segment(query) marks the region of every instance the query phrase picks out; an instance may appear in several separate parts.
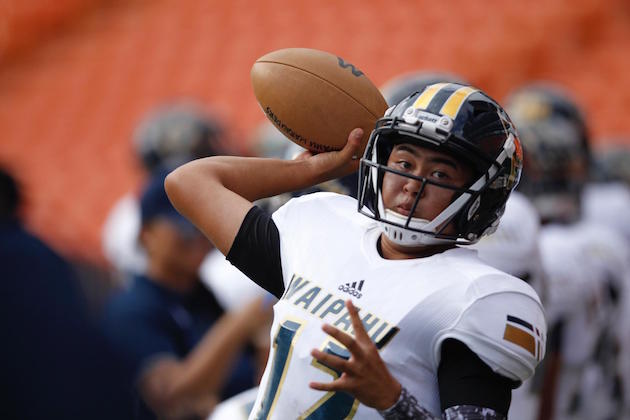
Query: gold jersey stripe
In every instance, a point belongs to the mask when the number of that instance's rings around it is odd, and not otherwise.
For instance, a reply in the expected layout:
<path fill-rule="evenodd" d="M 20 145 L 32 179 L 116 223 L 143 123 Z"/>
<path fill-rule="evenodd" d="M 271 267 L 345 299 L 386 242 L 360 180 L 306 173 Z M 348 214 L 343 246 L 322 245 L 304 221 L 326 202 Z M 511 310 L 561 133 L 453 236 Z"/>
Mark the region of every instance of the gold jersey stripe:
<path fill-rule="evenodd" d="M 466 98 L 479 90 L 471 87 L 467 86 L 458 89 L 452 94 L 444 104 L 440 110 L 440 114 L 448 116 L 452 119 L 455 119 L 457 114 Z"/>
<path fill-rule="evenodd" d="M 513 343 L 523 348 L 529 352 L 535 357 L 536 347 L 536 342 L 534 337 L 529 333 L 521 329 L 511 325 L 507 324 L 505 328 L 504 335 L 504 339 Z"/>
<path fill-rule="evenodd" d="M 422 94 L 417 98 L 413 105 L 413 109 L 426 109 L 431 101 L 440 90 L 445 86 L 450 83 L 439 83 L 430 86 L 426 88 Z"/>

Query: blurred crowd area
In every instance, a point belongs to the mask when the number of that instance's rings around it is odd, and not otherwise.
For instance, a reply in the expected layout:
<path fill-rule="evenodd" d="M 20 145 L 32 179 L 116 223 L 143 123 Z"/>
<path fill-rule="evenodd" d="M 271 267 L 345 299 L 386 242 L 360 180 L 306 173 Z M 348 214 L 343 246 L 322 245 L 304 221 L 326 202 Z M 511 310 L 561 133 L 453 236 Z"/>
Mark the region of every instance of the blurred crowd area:
<path fill-rule="evenodd" d="M 524 181 L 493 240 L 479 244 L 479 251 L 493 264 L 533 284 L 545 303 L 550 331 L 545 368 L 514 395 L 511 419 L 626 419 L 630 410 L 629 307 L 630 221 L 630 122 L 624 112 L 630 101 L 630 4 L 623 0 L 551 0 L 524 7 L 521 2 L 411 1 L 392 2 L 188 1 L 4 0 L 0 1 L 0 155 L 2 206 L 0 261 L 9 268 L 3 276 L 3 297 L 16 296 L 3 306 L 3 326 L 12 345 L 5 347 L 5 360 L 15 360 L 1 375 L 17 384 L 3 393 L 5 418 L 119 418 L 149 418 L 156 412 L 167 418 L 201 418 L 211 413 L 220 401 L 237 396 L 233 406 L 219 406 L 225 418 L 233 418 L 247 407 L 266 359 L 271 296 L 252 285 L 173 211 L 160 190 L 164 170 L 205 155 L 228 154 L 290 158 L 300 151 L 267 123 L 252 93 L 248 72 L 257 57 L 278 48 L 305 47 L 330 51 L 355 64 L 371 78 L 391 104 L 428 81 L 467 81 L 507 104 L 523 137 L 526 158 Z M 356 181 L 351 178 L 320 188 L 355 195 Z M 532 112 L 567 119 L 567 123 L 532 123 Z M 290 197 L 277 197 L 260 204 L 272 211 Z"/>

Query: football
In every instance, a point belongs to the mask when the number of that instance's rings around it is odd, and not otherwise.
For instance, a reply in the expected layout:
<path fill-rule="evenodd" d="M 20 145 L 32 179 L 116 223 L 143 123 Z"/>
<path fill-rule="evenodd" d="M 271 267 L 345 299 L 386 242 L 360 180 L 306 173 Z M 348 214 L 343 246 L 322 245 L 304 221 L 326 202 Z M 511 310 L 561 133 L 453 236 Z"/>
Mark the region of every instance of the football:
<path fill-rule="evenodd" d="M 322 152 L 341 149 L 346 144 L 348 136 L 353 128 L 360 127 L 365 131 L 362 147 L 364 148 L 377 119 L 382 117 L 387 108 L 386 102 L 379 90 L 362 71 L 342 58 L 330 53 L 312 49 L 300 48 L 289 48 L 271 52 L 259 58 L 254 64 L 251 71 L 251 78 L 255 96 L 266 116 L 288 139 L 313 152 Z"/>

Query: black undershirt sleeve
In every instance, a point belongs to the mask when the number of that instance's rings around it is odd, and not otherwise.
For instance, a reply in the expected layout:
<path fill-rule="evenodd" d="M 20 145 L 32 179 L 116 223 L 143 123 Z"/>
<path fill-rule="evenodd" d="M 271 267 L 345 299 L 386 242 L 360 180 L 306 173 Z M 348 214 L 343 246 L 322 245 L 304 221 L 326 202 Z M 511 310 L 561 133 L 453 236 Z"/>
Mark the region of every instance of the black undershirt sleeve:
<path fill-rule="evenodd" d="M 246 215 L 226 257 L 230 262 L 257 284 L 278 298 L 282 296 L 284 289 L 280 253 L 280 239 L 277 227 L 269 214 L 255 205 Z"/>
<path fill-rule="evenodd" d="M 467 405 L 493 409 L 497 412 L 507 416 L 508 411 L 511 401 L 511 390 L 519 385 L 519 381 L 513 381 L 501 375 L 496 373 L 462 342 L 454 339 L 446 339 L 442 345 L 441 350 L 441 359 L 438 371 L 438 381 L 441 405 L 441 409 L 445 411 L 448 407 Z"/>

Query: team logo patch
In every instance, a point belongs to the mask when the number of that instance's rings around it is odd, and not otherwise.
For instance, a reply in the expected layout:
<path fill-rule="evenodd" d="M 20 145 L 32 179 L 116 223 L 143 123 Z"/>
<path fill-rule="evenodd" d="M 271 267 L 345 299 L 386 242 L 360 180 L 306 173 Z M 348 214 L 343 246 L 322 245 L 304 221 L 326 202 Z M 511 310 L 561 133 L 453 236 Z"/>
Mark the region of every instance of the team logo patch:
<path fill-rule="evenodd" d="M 359 282 L 354 282 L 350 283 L 350 282 L 340 285 L 339 284 L 338 290 L 340 290 L 345 293 L 347 293 L 359 299 L 363 296 L 361 292 L 364 284 L 364 280 L 360 280 Z"/>
<path fill-rule="evenodd" d="M 544 353 L 544 345 L 545 337 L 541 335 L 539 328 L 535 327 L 530 323 L 515 316 L 511 315 L 507 315 L 506 325 L 505 327 L 503 339 L 512 343 L 524 349 L 530 353 L 538 360 L 542 360 Z"/>

